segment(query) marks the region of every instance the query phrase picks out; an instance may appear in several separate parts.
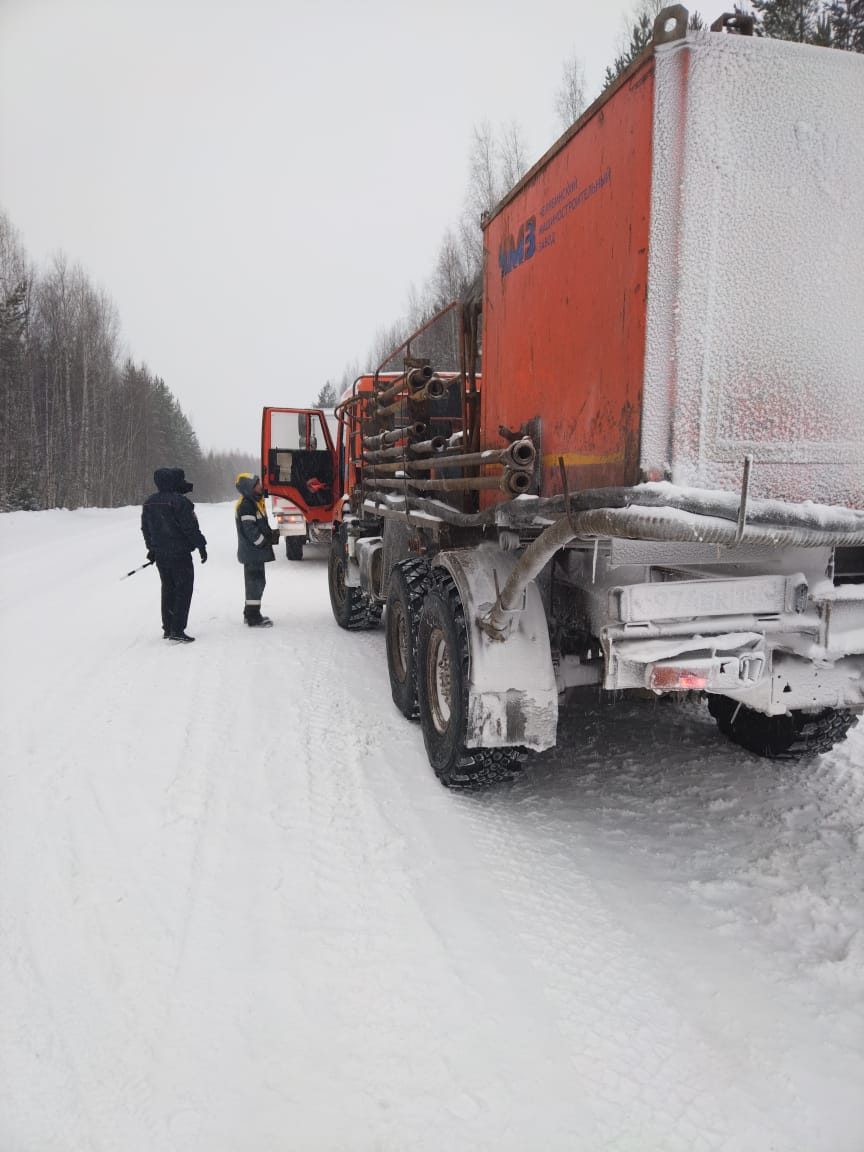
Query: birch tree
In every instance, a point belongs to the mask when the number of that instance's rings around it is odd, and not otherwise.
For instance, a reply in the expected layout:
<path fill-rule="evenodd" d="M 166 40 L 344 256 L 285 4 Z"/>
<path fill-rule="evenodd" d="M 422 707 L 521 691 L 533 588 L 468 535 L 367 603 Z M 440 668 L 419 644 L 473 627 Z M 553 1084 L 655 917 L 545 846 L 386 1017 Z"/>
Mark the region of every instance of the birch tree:
<path fill-rule="evenodd" d="M 561 130 L 565 131 L 577 121 L 587 106 L 585 67 L 583 60 L 574 52 L 565 60 L 561 83 L 555 95 L 555 110 Z"/>

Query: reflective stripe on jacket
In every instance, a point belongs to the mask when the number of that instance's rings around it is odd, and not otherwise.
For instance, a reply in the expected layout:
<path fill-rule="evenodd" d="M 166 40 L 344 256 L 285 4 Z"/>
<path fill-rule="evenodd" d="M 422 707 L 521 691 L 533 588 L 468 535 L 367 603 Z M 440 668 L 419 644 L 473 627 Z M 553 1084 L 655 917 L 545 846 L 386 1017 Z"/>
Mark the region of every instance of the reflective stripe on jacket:
<path fill-rule="evenodd" d="M 238 560 L 244 564 L 258 565 L 274 560 L 275 556 L 271 542 L 271 529 L 266 514 L 262 512 L 252 497 L 244 496 L 237 504 L 235 515 L 238 537 Z"/>

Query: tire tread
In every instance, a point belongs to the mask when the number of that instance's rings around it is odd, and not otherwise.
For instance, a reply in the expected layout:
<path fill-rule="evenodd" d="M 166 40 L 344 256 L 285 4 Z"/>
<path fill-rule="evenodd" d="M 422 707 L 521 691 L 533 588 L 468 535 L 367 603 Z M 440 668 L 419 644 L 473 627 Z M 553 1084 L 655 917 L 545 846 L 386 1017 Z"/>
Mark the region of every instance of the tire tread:
<path fill-rule="evenodd" d="M 521 767 L 521 763 L 527 757 L 524 748 L 510 746 L 490 749 L 478 748 L 467 748 L 463 746 L 453 769 L 448 772 L 439 771 L 436 767 L 436 773 L 443 784 L 452 790 L 476 791 L 512 780 Z M 437 596 L 447 605 L 460 639 L 460 656 L 462 667 L 462 683 L 467 686 L 469 657 L 465 616 L 461 600 L 454 581 L 445 568 L 437 567 L 430 570 L 428 581 L 427 596 Z"/>
<path fill-rule="evenodd" d="M 417 667 L 417 636 L 419 619 L 429 582 L 430 562 L 424 557 L 414 557 L 400 562 L 395 568 L 399 569 L 403 577 L 408 601 L 407 606 L 410 628 L 410 634 L 412 646 L 411 665 L 414 675 L 412 699 L 409 708 L 403 708 L 396 696 L 396 691 L 393 687 L 391 674 L 391 687 L 395 702 L 407 719 L 416 721 L 420 715 L 416 681 Z"/>
<path fill-rule="evenodd" d="M 754 754 L 779 761 L 793 762 L 828 752 L 845 738 L 850 729 L 857 723 L 857 714 L 847 709 L 828 708 L 818 713 L 794 711 L 786 716 L 769 717 L 755 711 L 742 704 L 736 715 L 738 702 L 724 696 L 708 695 L 708 709 L 716 721 L 721 732 L 731 740 Z"/>

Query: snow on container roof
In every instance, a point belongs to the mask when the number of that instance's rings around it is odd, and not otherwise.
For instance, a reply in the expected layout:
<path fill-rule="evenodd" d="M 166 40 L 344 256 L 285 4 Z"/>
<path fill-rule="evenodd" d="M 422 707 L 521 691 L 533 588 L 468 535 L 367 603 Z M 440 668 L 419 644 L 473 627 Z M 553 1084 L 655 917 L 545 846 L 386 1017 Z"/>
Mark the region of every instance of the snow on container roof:
<path fill-rule="evenodd" d="M 689 32 L 686 38 L 655 48 L 656 62 L 648 310 L 641 460 L 645 475 L 669 477 L 675 484 L 738 489 L 746 453 L 755 457 L 751 493 L 764 497 L 864 505 L 864 57 L 839 51 L 741 36 Z"/>

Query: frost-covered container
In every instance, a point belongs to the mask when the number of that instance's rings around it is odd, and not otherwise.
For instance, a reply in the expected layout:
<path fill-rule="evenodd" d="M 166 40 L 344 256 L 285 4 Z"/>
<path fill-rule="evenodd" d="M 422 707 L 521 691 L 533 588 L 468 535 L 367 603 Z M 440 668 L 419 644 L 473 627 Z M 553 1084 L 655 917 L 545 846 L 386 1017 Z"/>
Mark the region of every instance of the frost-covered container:
<path fill-rule="evenodd" d="M 740 489 L 745 456 L 752 456 L 751 496 L 864 507 L 864 57 L 850 53 L 735 35 L 681 29 L 641 59 L 533 168 L 487 223 L 483 411 L 484 443 L 500 443 L 499 429 L 530 425 L 539 438 L 544 496 L 561 490 L 559 458 L 563 459 L 572 489 L 662 479 L 687 487 Z"/>
<path fill-rule="evenodd" d="M 864 58 L 855 54 L 766 39 L 699 33 L 656 49 L 648 313 L 642 432 L 642 467 L 658 475 L 668 470 L 675 483 L 734 489 L 740 482 L 743 457 L 753 454 L 755 494 L 864 507 Z"/>

